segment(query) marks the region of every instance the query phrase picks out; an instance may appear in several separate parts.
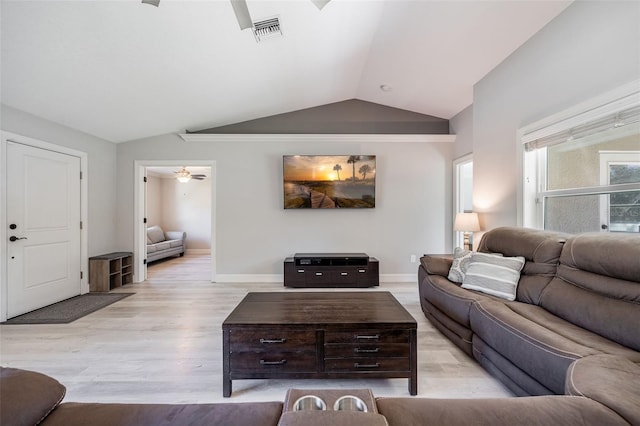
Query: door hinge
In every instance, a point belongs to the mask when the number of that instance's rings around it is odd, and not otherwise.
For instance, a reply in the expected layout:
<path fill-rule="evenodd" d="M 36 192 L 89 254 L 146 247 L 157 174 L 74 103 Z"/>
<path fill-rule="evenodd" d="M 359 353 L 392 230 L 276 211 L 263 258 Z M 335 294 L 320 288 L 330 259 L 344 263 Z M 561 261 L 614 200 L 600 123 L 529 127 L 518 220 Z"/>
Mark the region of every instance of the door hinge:
<path fill-rule="evenodd" d="M 80 228 L 82 231 L 83 227 L 83 223 L 84 222 L 80 221 Z"/>
<path fill-rule="evenodd" d="M 147 177 L 146 176 L 144 177 L 143 178 L 144 183 L 147 183 Z"/>
<path fill-rule="evenodd" d="M 80 180 L 84 179 L 83 178 L 83 173 L 84 172 L 80 171 Z"/>
<path fill-rule="evenodd" d="M 80 271 L 80 278 L 83 279 L 83 271 Z"/>
<path fill-rule="evenodd" d="M 144 263 L 146 265 L 147 263 L 147 259 L 144 259 L 143 261 L 143 265 Z"/>
<path fill-rule="evenodd" d="M 143 218 L 143 223 L 146 224 L 147 222 L 147 218 L 145 218 L 147 217 Z"/>

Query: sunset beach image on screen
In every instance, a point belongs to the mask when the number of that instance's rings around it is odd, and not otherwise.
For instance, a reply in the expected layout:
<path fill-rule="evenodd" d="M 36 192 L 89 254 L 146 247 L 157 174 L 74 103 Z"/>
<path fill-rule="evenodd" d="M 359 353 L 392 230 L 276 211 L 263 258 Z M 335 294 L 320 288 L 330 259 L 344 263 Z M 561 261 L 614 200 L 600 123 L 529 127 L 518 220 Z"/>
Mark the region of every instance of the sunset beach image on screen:
<path fill-rule="evenodd" d="M 284 209 L 295 209 L 318 208 L 322 209 L 343 208 L 375 208 L 376 155 L 284 155 L 283 160 Z"/>

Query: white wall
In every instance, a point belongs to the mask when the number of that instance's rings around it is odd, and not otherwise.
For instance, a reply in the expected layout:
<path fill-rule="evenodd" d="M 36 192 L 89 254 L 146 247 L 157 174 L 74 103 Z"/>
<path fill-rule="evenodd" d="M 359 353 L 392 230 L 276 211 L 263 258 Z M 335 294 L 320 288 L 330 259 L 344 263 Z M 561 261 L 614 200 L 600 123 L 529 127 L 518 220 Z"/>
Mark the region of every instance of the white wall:
<path fill-rule="evenodd" d="M 456 140 L 454 150 L 454 160 L 473 152 L 473 105 L 471 105 L 450 119 L 450 133 L 456 135 Z"/>
<path fill-rule="evenodd" d="M 215 160 L 217 172 L 216 188 L 217 274 L 282 274 L 284 258 L 297 252 L 313 252 L 362 251 L 378 258 L 382 274 L 416 274 L 417 263 L 410 263 L 410 255 L 451 251 L 451 167 L 453 144 L 353 142 L 331 142 L 328 134 L 326 142 L 184 142 L 176 135 L 164 135 L 121 144 L 117 147 L 118 165 L 118 204 L 125 207 L 118 210 L 118 237 L 121 245 L 133 248 L 133 161 L 141 160 Z M 377 189 L 376 208 L 365 210 L 283 210 L 282 159 L 283 154 L 370 154 L 377 155 Z"/>
<path fill-rule="evenodd" d="M 186 183 L 181 183 L 174 179 L 162 179 L 162 200 L 161 204 L 162 214 L 162 226 L 164 230 L 186 231 L 187 236 L 185 249 L 190 250 L 208 251 L 211 247 L 211 178 L 203 180 L 191 180 Z"/>
<path fill-rule="evenodd" d="M 2 120 L 2 130 L 11 132 L 87 153 L 88 163 L 88 255 L 92 256 L 119 250 L 132 250 L 132 245 L 118 247 L 115 230 L 117 229 L 116 214 L 118 207 L 116 200 L 116 145 L 100 138 L 84 133 L 7 106 L 2 104 L 1 108 Z"/>
<path fill-rule="evenodd" d="M 163 198 L 162 187 L 162 178 L 154 176 L 147 174 L 146 197 L 146 207 L 147 227 L 156 225 L 163 226 L 163 209 L 162 202 Z"/>
<path fill-rule="evenodd" d="M 474 86 L 473 123 L 474 184 L 474 210 L 481 212 L 484 229 L 507 225 L 517 225 L 517 195 L 520 179 L 516 149 L 517 129 L 634 80 L 640 78 L 640 2 L 609 1 L 605 2 L 576 1 L 478 83 Z"/>

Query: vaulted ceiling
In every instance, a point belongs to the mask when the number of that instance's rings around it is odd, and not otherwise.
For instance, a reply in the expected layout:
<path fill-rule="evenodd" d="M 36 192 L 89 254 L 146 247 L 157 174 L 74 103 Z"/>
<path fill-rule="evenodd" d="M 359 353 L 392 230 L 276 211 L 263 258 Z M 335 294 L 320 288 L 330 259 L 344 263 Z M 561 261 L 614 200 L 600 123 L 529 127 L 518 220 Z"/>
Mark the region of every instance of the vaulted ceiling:
<path fill-rule="evenodd" d="M 283 36 L 257 43 L 251 30 L 240 30 L 229 0 L 162 0 L 158 8 L 133 0 L 40 0 L 2 0 L 0 13 L 2 42 L 1 59 L 1 103 L 117 143 L 160 134 L 215 127 L 351 99 L 357 99 L 448 119 L 472 103 L 473 85 L 570 4 L 569 0 L 543 1 L 480 1 L 332 0 L 320 11 L 309 0 L 247 0 L 253 19 L 280 16 Z"/>

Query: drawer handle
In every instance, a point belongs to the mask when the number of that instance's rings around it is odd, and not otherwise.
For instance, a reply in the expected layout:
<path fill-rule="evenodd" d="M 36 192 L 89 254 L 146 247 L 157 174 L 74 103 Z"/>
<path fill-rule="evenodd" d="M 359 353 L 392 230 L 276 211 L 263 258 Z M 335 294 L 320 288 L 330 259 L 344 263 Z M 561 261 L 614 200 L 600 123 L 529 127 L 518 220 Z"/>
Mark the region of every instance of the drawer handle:
<path fill-rule="evenodd" d="M 349 274 L 347 272 L 343 272 L 339 275 L 343 276 L 347 276 Z"/>
<path fill-rule="evenodd" d="M 366 364 L 354 363 L 354 368 L 379 368 L 380 366 L 380 364 L 379 363 L 371 364 Z"/>
<path fill-rule="evenodd" d="M 355 348 L 354 351 L 356 353 L 378 353 L 380 350 L 380 348 L 367 349 L 359 348 Z"/>
<path fill-rule="evenodd" d="M 286 339 L 285 338 L 275 339 L 265 339 L 261 338 L 260 341 L 261 344 L 268 344 L 281 343 L 285 343 L 286 341 Z"/>
<path fill-rule="evenodd" d="M 359 269 L 358 272 L 361 273 L 366 273 L 366 270 L 364 269 Z"/>
<path fill-rule="evenodd" d="M 354 338 L 358 340 L 377 340 L 381 337 L 377 334 L 375 335 L 355 335 Z"/>
<path fill-rule="evenodd" d="M 297 272 L 299 273 L 303 273 L 306 271 L 303 269 L 298 269 Z"/>
<path fill-rule="evenodd" d="M 324 274 L 321 272 L 316 272 L 315 275 L 317 276 L 321 276 Z"/>
<path fill-rule="evenodd" d="M 263 359 L 260 360 L 260 365 L 265 366 L 283 365 L 286 364 L 287 360 L 285 359 L 283 359 L 279 361 L 266 361 Z"/>

